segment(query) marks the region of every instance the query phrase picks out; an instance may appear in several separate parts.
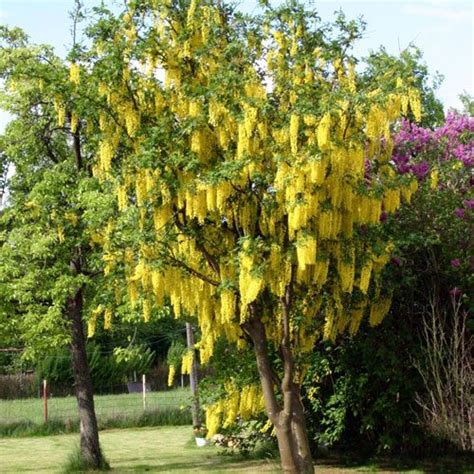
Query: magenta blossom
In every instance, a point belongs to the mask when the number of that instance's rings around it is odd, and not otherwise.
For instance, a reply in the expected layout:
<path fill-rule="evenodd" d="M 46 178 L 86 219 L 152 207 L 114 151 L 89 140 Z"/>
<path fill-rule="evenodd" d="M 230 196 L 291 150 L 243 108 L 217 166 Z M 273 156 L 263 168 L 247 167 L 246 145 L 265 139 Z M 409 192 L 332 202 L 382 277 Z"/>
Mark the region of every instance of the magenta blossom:
<path fill-rule="evenodd" d="M 430 167 L 427 159 L 434 160 L 438 162 L 453 160 L 457 160 L 467 167 L 472 167 L 474 163 L 474 148 L 472 135 L 474 134 L 474 117 L 453 113 L 449 113 L 446 117 L 443 125 L 433 130 L 419 126 L 405 119 L 401 123 L 400 130 L 393 136 L 394 148 L 392 159 L 400 174 L 413 173 L 421 181 L 429 175 Z"/>
<path fill-rule="evenodd" d="M 465 215 L 465 210 L 461 208 L 456 208 L 454 212 L 457 217 L 463 219 Z"/>
<path fill-rule="evenodd" d="M 455 258 L 457 259 L 452 259 L 450 263 L 451 263 L 451 266 L 456 268 L 460 267 L 461 263 L 461 262 L 459 258 Z"/>
<path fill-rule="evenodd" d="M 463 203 L 465 207 L 469 209 L 473 209 L 474 207 L 474 199 L 470 199 L 468 200 L 464 200 Z"/>

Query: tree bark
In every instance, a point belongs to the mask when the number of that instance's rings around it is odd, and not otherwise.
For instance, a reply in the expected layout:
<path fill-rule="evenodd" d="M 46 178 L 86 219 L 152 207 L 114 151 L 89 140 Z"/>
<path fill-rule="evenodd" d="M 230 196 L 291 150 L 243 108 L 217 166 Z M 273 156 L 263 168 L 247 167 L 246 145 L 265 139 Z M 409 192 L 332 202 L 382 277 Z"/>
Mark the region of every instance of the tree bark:
<path fill-rule="evenodd" d="M 303 408 L 300 395 L 300 389 L 296 384 L 293 393 L 293 402 L 294 410 L 292 418 L 292 424 L 291 429 L 296 442 L 296 446 L 298 453 L 298 460 L 300 467 L 300 472 L 308 473 L 312 473 L 314 470 L 313 464 L 307 433 Z"/>
<path fill-rule="evenodd" d="M 68 303 L 68 314 L 70 323 L 71 335 L 71 339 L 70 350 L 74 380 L 74 384 L 78 407 L 80 426 L 80 446 L 81 454 L 88 468 L 93 469 L 101 469 L 105 463 L 101 453 L 99 441 L 98 428 L 94 405 L 93 392 L 93 387 L 87 358 L 83 319 L 83 298 L 82 289 L 78 289 L 74 296 L 69 298 Z"/>
<path fill-rule="evenodd" d="M 293 365 L 291 360 L 283 361 L 285 370 L 284 376 L 278 387 L 284 398 L 283 407 L 277 400 L 275 390 L 275 377 L 271 364 L 269 356 L 264 325 L 256 314 L 252 316 L 243 326 L 253 343 L 257 362 L 267 414 L 275 429 L 283 472 L 287 474 L 308 474 L 314 472 L 307 436 L 302 406 L 299 396 L 299 387 L 293 383 Z"/>
<path fill-rule="evenodd" d="M 192 422 L 194 427 L 197 427 L 201 425 L 200 410 L 198 390 L 197 365 L 197 360 L 194 353 L 195 352 L 194 341 L 194 336 L 192 327 L 190 323 L 186 323 L 186 328 L 187 344 L 188 350 L 193 350 L 193 359 L 190 376 L 190 383 L 192 395 Z"/>

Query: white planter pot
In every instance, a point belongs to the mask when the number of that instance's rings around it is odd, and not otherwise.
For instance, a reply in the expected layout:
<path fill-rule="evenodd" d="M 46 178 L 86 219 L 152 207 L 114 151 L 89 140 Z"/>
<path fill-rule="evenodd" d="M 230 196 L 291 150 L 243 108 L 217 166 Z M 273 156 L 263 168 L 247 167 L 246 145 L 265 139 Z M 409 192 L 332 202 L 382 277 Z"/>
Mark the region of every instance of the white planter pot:
<path fill-rule="evenodd" d="M 207 445 L 208 443 L 208 442 L 205 438 L 199 437 L 195 437 L 196 443 L 198 447 L 203 447 Z"/>

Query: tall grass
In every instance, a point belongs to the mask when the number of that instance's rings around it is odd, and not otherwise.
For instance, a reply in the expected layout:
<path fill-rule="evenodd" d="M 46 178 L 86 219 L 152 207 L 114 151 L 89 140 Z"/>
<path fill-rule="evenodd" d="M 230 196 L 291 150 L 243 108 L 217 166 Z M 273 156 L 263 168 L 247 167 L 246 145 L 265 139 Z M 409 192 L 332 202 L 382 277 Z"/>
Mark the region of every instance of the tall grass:
<path fill-rule="evenodd" d="M 116 416 L 98 420 L 99 430 L 118 428 L 124 428 L 164 426 L 177 426 L 190 425 L 192 421 L 190 410 L 186 408 L 182 409 L 171 408 L 169 409 L 146 411 L 140 414 Z M 73 420 L 50 419 L 47 424 L 27 421 L 0 425 L 0 437 L 13 437 L 46 436 L 56 434 L 61 434 L 74 433 L 79 431 L 79 423 L 77 419 Z"/>
<path fill-rule="evenodd" d="M 89 465 L 82 455 L 79 445 L 78 447 L 77 445 L 69 455 L 65 464 L 62 470 L 62 474 L 81 473 L 89 471 Z M 102 462 L 98 470 L 103 471 L 109 471 L 110 467 L 109 463 L 101 452 Z"/>

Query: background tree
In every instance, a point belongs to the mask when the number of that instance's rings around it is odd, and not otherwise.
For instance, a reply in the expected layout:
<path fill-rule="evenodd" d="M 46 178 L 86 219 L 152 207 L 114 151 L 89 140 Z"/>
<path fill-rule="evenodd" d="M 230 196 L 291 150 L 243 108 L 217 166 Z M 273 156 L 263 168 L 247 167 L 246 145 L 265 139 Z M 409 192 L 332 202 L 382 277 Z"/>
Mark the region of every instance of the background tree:
<path fill-rule="evenodd" d="M 103 216 L 101 210 L 111 207 L 106 196 L 100 196 L 97 181 L 90 173 L 91 154 L 87 152 L 82 133 L 86 121 L 78 119 L 78 109 L 85 106 L 85 100 L 80 101 L 81 94 L 77 66 L 73 65 L 71 70 L 46 46 L 29 45 L 25 34 L 19 30 L 2 27 L 0 31 L 0 48 L 1 106 L 13 116 L 1 140 L 2 164 L 12 167 L 14 172 L 8 183 L 9 199 L 1 213 L 0 290 L 7 320 L 14 320 L 26 352 L 25 357 L 45 356 L 51 349 L 68 345 L 70 351 L 79 413 L 81 454 L 87 466 L 98 469 L 106 464 L 100 451 L 96 416 L 94 411 L 93 390 L 87 359 L 84 326 L 85 314 L 101 287 L 98 279 L 92 280 L 102 265 L 99 254 L 91 243 Z"/>
<path fill-rule="evenodd" d="M 422 117 L 418 118 L 409 112 L 407 116 L 410 120 L 419 122 L 423 127 L 432 127 L 441 125 L 444 120 L 444 114 L 443 105 L 440 100 L 436 97 L 436 92 L 443 80 L 443 76 L 438 73 L 430 73 L 427 65 L 423 60 L 423 54 L 421 50 L 412 44 L 407 47 L 397 56 L 389 54 L 383 47 L 376 51 L 371 52 L 367 58 L 367 67 L 363 74 L 364 79 L 370 83 L 382 76 L 388 71 L 398 70 L 400 75 L 406 77 L 410 77 L 412 83 L 420 92 L 421 107 L 423 111 Z"/>
<path fill-rule="evenodd" d="M 459 95 L 459 98 L 462 104 L 463 108 L 460 112 L 473 118 L 474 114 L 474 97 L 467 92 L 465 90 L 463 93 Z"/>
<path fill-rule="evenodd" d="M 102 8 L 101 17 L 88 31 L 95 44 L 88 55 L 93 76 L 102 78 L 96 90 L 107 101 L 99 124 L 101 135 L 99 160 L 92 171 L 116 194 L 121 215 L 111 226 L 105 256 L 112 279 L 126 274 L 127 288 L 120 297 L 143 311 L 144 319 L 168 297 L 176 315 L 197 314 L 202 337 L 199 343 L 201 362 L 207 363 L 219 338 L 242 347 L 249 344 L 254 348 L 261 385 L 250 387 L 244 392 L 265 409 L 277 436 L 284 472 L 313 472 L 299 392 L 308 354 L 317 338 L 333 339 L 347 328 L 355 333 L 366 310 L 373 326 L 380 322 L 390 306 L 390 294 L 380 284 L 379 276 L 392 250 L 378 229 L 382 212 L 393 213 L 399 207 L 401 195 L 408 201 L 417 184 L 411 177 L 396 175 L 390 162 L 392 147 L 389 126 L 410 108 L 418 121 L 421 117 L 420 95 L 413 77 L 401 77 L 395 66 L 370 82 L 357 74 L 350 47 L 361 34 L 359 25 L 339 15 L 334 25 L 322 25 L 317 14 L 292 1 L 276 9 L 265 6 L 262 17 L 243 16 L 215 1 L 132 1 L 118 19 Z M 224 419 L 235 417 L 246 402 L 232 395 L 206 408 L 210 436 Z"/>

